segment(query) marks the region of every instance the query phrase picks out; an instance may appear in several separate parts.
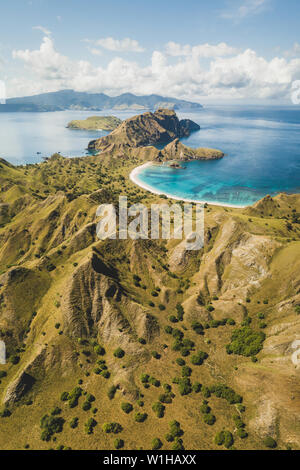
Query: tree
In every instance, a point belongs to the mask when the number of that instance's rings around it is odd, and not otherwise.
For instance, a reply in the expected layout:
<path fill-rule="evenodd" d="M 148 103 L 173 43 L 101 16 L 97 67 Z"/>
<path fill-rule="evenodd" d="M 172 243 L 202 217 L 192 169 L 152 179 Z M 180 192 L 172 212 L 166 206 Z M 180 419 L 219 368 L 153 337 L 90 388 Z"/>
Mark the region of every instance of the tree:
<path fill-rule="evenodd" d="M 158 402 L 157 402 L 153 404 L 152 409 L 155 413 L 156 413 L 157 417 L 162 418 L 164 415 L 165 407 L 162 403 Z"/>
<path fill-rule="evenodd" d="M 203 419 L 205 424 L 210 425 L 210 426 L 214 424 L 216 420 L 216 417 L 210 413 L 206 414 L 204 414 Z"/>
<path fill-rule="evenodd" d="M 119 347 L 120 348 L 118 348 L 113 352 L 115 353 L 113 353 L 116 358 L 123 358 L 125 354 L 125 351 Z"/>
<path fill-rule="evenodd" d="M 158 438 L 154 438 L 152 441 L 152 450 L 157 450 L 161 448 L 163 444 L 161 440 Z"/>
<path fill-rule="evenodd" d="M 142 413 L 138 412 L 135 415 L 135 421 L 140 423 L 145 421 L 147 419 L 148 415 L 146 413 Z"/>
<path fill-rule="evenodd" d="M 265 446 L 269 448 L 273 449 L 277 447 L 277 443 L 271 436 L 267 436 L 266 438 L 265 436 L 264 442 L 263 440 Z"/>
<path fill-rule="evenodd" d="M 123 448 L 124 446 L 124 442 L 123 440 L 118 438 L 119 439 L 115 439 L 114 444 L 115 449 L 118 449 L 116 450 Z"/>
<path fill-rule="evenodd" d="M 132 412 L 133 408 L 132 404 L 131 404 L 127 402 L 123 402 L 121 405 L 121 409 L 127 414 L 130 414 L 128 413 Z"/>

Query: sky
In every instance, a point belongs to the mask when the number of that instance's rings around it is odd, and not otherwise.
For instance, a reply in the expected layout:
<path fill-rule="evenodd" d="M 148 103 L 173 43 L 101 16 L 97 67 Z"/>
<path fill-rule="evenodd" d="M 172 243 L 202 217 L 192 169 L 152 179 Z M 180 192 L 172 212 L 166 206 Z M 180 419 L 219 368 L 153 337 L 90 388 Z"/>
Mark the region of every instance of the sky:
<path fill-rule="evenodd" d="M 0 80 L 5 83 L 7 97 L 22 96 L 64 89 L 91 92 L 103 92 L 113 96 L 128 92 L 140 95 L 152 93 L 205 103 L 231 102 L 272 104 L 291 103 L 291 92 L 294 82 L 300 79 L 300 0 L 216 0 L 212 1 L 192 0 L 130 0 L 104 0 L 11 0 L 1 3 L 0 18 Z"/>

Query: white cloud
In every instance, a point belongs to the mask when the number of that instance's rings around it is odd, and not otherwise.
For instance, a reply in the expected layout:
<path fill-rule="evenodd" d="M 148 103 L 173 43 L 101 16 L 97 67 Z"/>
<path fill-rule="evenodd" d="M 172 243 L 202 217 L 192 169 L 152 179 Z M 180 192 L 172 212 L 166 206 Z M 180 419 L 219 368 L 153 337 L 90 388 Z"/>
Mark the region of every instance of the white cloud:
<path fill-rule="evenodd" d="M 241 20 L 246 17 L 255 15 L 260 13 L 264 11 L 268 4 L 270 0 L 245 0 L 238 8 L 231 11 L 222 12 L 221 17 L 227 19 Z"/>
<path fill-rule="evenodd" d="M 286 57 L 295 57 L 300 56 L 300 44 L 297 42 L 295 42 L 292 49 L 287 51 L 284 53 Z"/>
<path fill-rule="evenodd" d="M 206 58 L 218 57 L 232 55 L 237 52 L 237 49 L 229 46 L 225 43 L 220 43 L 216 45 L 212 45 L 207 43 L 194 46 L 188 45 L 181 45 L 177 43 L 173 42 L 168 42 L 165 47 L 167 54 L 175 57 L 178 56 L 189 56 L 191 55 Z"/>
<path fill-rule="evenodd" d="M 88 47 L 88 51 L 89 50 L 91 54 L 98 56 L 101 56 L 102 55 L 102 51 L 99 49 L 91 47 Z"/>
<path fill-rule="evenodd" d="M 52 34 L 50 30 L 47 29 L 42 26 L 34 26 L 32 29 L 41 31 L 44 35 L 49 36 Z"/>
<path fill-rule="evenodd" d="M 110 37 L 103 38 L 94 41 L 86 39 L 85 42 L 93 43 L 95 46 L 100 47 L 107 50 L 115 52 L 144 52 L 144 48 L 142 48 L 138 41 L 133 39 L 127 38 L 120 40 Z"/>
<path fill-rule="evenodd" d="M 130 92 L 138 94 L 149 94 L 153 93 L 198 101 L 207 100 L 238 99 L 251 101 L 269 99 L 289 99 L 291 85 L 294 80 L 300 79 L 300 58 L 289 59 L 282 57 L 275 57 L 269 60 L 257 55 L 255 51 L 248 49 L 237 53 L 225 54 L 231 49 L 226 45 L 221 47 L 205 45 L 205 51 L 214 50 L 214 56 L 208 59 L 208 52 L 199 54 L 187 53 L 176 58 L 176 55 L 170 60 L 169 55 L 161 51 L 154 51 L 150 63 L 143 67 L 136 62 L 117 57 L 110 61 L 106 67 L 96 66 L 87 61 L 74 61 L 56 51 L 52 38 L 44 37 L 40 48 L 36 50 L 13 50 L 13 57 L 22 61 L 34 80 L 29 75 L 27 79 L 17 78 L 8 83 L 9 96 L 18 96 L 67 88 L 79 91 L 102 92 L 114 95 L 126 92 Z"/>

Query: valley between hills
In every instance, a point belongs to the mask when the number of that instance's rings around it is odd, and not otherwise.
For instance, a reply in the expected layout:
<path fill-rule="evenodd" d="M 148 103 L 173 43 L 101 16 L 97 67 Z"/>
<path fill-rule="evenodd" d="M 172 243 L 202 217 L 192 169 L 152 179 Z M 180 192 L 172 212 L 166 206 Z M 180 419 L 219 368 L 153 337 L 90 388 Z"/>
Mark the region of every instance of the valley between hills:
<path fill-rule="evenodd" d="M 57 154 L 38 164 L 15 166 L 0 159 L 0 338 L 7 347 L 7 364 L 0 366 L 0 448 L 5 449 L 121 449 L 203 450 L 300 449 L 300 368 L 292 360 L 294 340 L 299 339 L 300 317 L 300 195 L 279 194 L 275 197 L 267 196 L 252 206 L 242 209 L 205 204 L 205 248 L 194 252 L 186 251 L 184 243 L 178 240 L 98 240 L 96 208 L 103 203 L 118 205 L 119 195 L 127 195 L 129 204 L 174 203 L 171 199 L 150 193 L 133 184 L 128 176 L 135 167 L 147 161 L 226 158 L 220 149 L 188 149 L 179 139 L 196 129 L 192 120 L 179 121 L 174 111 L 160 110 L 123 121 L 110 135 L 89 143 L 95 155 L 68 159 Z M 168 144 L 160 151 L 155 144 Z"/>

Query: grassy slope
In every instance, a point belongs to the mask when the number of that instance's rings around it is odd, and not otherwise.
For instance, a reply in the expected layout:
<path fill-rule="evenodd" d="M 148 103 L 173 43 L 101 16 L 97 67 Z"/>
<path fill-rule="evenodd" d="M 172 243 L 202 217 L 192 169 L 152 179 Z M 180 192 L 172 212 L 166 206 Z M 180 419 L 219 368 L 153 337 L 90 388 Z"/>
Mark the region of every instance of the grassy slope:
<path fill-rule="evenodd" d="M 0 277 L 0 329 L 3 333 L 12 332 L 12 337 L 4 336 L 10 355 L 20 355 L 20 364 L 1 366 L 8 376 L 1 379 L 0 392 L 3 401 L 8 385 L 26 368 L 36 380 L 35 384 L 20 402 L 9 407 L 13 414 L 7 418 L 0 418 L 0 447 L 20 449 L 26 444 L 35 449 L 55 448 L 59 445 L 89 449 L 112 449 L 115 437 L 123 438 L 126 449 L 151 448 L 152 438 L 159 437 L 163 442 L 163 450 L 173 447 L 165 438 L 171 420 L 178 419 L 184 432 L 182 439 L 186 449 L 215 449 L 214 435 L 224 428 L 232 431 L 237 449 L 265 449 L 262 440 L 265 435 L 273 435 L 282 449 L 289 443 L 294 448 L 299 448 L 299 372 L 291 363 L 289 346 L 299 330 L 299 321 L 294 308 L 298 301 L 299 277 L 300 225 L 294 224 L 288 228 L 287 220 L 291 221 L 293 209 L 300 213 L 300 196 L 279 196 L 275 215 L 262 213 L 264 205 L 253 211 L 209 206 L 206 211 L 206 234 L 210 233 L 204 250 L 189 257 L 186 264 L 172 268 L 177 277 L 173 278 L 165 267 L 178 247 L 176 242 L 100 242 L 95 239 L 84 239 L 77 233 L 88 224 L 96 221 L 95 214 L 98 203 L 116 201 L 120 193 L 128 194 L 129 202 L 166 202 L 134 186 L 127 177 L 135 162 L 119 161 L 117 166 L 105 157 L 88 157 L 69 160 L 57 156 L 47 162 L 15 169 L 1 162 L 1 204 L 9 204 L 9 210 L 1 221 L 0 272 L 4 274 L 17 267 L 27 268 L 28 275 L 18 278 L 8 287 Z M 118 340 L 108 339 L 108 326 L 97 324 L 97 338 L 86 338 L 89 343 L 96 340 L 106 348 L 105 359 L 111 375 L 108 380 L 93 373 L 97 358 L 90 343 L 82 346 L 65 332 L 63 298 L 71 277 L 94 247 L 104 262 L 115 268 L 128 301 L 133 301 L 155 316 L 161 331 L 144 345 L 137 342 L 139 323 L 133 319 L 132 305 L 125 300 L 116 305 L 134 333 L 129 332 L 123 359 L 114 358 L 113 352 L 118 345 Z M 209 386 L 218 382 L 226 384 L 242 395 L 246 410 L 243 416 L 249 438 L 239 439 L 232 416 L 237 412 L 235 406 L 213 396 L 207 400 L 217 420 L 213 427 L 204 424 L 200 407 L 204 398 L 202 392 L 181 396 L 172 378 L 181 375 L 181 367 L 174 362 L 181 354 L 172 350 L 173 339 L 163 331 L 166 324 L 178 328 L 195 343 L 195 350 L 204 350 L 210 355 L 202 366 L 191 365 L 190 355 L 184 359 L 192 369 L 191 381 Z M 200 291 L 215 306 L 210 318 L 232 317 L 238 326 L 248 314 L 254 329 L 259 330 L 258 312 L 265 313 L 267 341 L 255 364 L 248 358 L 226 354 L 225 348 L 235 327 L 227 325 L 205 330 L 204 336 L 197 335 L 191 328 L 192 320 L 207 321 L 208 311 L 194 300 Z M 175 395 L 172 404 L 166 404 L 165 417 L 157 418 L 152 410 L 152 405 L 163 391 L 163 386 L 145 389 L 140 381 L 140 373 L 147 373 L 170 385 Z M 59 399 L 62 391 L 74 389 L 79 378 L 83 380 L 82 388 L 97 397 L 92 406 L 98 409 L 96 415 L 82 410 L 83 396 L 78 407 L 71 409 Z M 66 422 L 62 433 L 55 435 L 55 441 L 45 442 L 41 440 L 40 418 L 58 405 Z M 125 428 L 119 436 L 102 432 L 102 423 L 117 421 Z M 168 321 L 178 302 L 185 306 L 184 320 L 174 325 Z M 91 435 L 85 433 L 84 425 L 92 415 L 98 423 Z M 133 416 L 138 409 L 149 414 L 145 423 L 136 423 Z M 119 407 L 124 400 L 133 403 L 134 411 L 127 416 Z M 121 385 L 113 400 L 107 398 L 107 390 L 112 384 Z M 146 288 L 135 287 L 132 274 L 138 274 Z M 79 427 L 74 430 L 68 426 L 72 417 L 79 417 Z M 150 294 L 158 285 L 162 289 L 157 298 Z M 136 399 L 138 390 L 145 407 L 140 408 Z M 162 356 L 155 360 L 150 353 L 155 350 Z M 16 303 L 14 296 L 17 291 L 22 301 Z M 159 311 L 158 304 L 164 304 L 167 310 Z M 91 350 L 91 356 L 85 357 L 83 350 Z M 30 398 L 34 404 L 25 405 Z M 151 300 L 156 307 L 148 307 Z M 115 335 L 121 334 L 116 327 Z"/>

